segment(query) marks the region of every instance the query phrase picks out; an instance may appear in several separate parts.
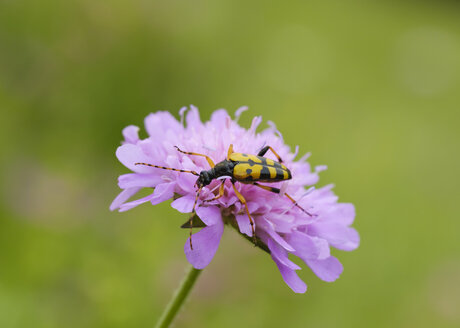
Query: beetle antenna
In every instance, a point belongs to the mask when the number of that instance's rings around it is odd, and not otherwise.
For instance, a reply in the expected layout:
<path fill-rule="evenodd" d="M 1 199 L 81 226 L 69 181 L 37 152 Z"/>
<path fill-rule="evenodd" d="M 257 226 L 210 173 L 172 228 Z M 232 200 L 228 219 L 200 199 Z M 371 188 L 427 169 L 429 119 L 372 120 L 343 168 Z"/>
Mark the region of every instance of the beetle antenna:
<path fill-rule="evenodd" d="M 185 170 L 172 168 L 160 166 L 147 163 L 143 163 L 139 162 L 134 164 L 135 165 L 142 165 L 157 168 L 166 170 L 170 170 L 185 173 L 190 173 L 194 175 L 199 176 L 199 175 L 197 172 L 189 170 Z"/>

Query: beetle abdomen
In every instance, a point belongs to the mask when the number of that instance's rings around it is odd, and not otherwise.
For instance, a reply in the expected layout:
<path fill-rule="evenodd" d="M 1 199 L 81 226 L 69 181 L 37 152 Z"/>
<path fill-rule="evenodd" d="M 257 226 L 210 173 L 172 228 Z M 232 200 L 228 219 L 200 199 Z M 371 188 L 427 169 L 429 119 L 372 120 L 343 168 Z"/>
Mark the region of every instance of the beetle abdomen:
<path fill-rule="evenodd" d="M 236 180 L 243 181 L 252 181 L 273 182 L 291 179 L 292 177 L 291 172 L 282 164 L 273 160 L 264 157 L 241 153 L 232 153 L 229 159 L 235 163 L 233 170 L 233 176 Z"/>

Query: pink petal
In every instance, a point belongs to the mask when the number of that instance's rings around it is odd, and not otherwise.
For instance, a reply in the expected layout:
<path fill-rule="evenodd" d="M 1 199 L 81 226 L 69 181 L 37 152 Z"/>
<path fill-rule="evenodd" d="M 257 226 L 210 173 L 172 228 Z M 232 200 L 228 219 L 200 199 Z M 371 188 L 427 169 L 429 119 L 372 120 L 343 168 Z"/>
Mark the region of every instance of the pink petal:
<path fill-rule="evenodd" d="M 140 141 L 137 144 L 145 155 L 149 157 L 153 162 L 148 162 L 152 164 L 170 167 L 174 167 L 175 166 L 166 165 L 165 159 L 168 157 L 169 153 L 173 151 L 173 146 L 165 145 L 166 142 L 158 139 L 149 138 Z M 154 172 L 162 172 L 158 170 L 154 170 Z M 163 174 L 166 172 L 162 170 Z"/>
<path fill-rule="evenodd" d="M 272 121 L 267 121 L 267 124 L 270 126 L 263 132 L 267 131 L 265 132 L 275 133 L 283 142 L 283 137 L 281 133 L 277 128 L 275 123 Z"/>
<path fill-rule="evenodd" d="M 343 271 L 343 266 L 335 257 L 331 256 L 329 258 L 322 260 L 309 260 L 305 262 L 317 276 L 321 279 L 328 282 L 332 282 L 336 280 L 340 275 Z"/>
<path fill-rule="evenodd" d="M 269 229 L 267 232 L 278 244 L 288 251 L 292 252 L 296 250 L 277 233 L 276 232 Z"/>
<path fill-rule="evenodd" d="M 145 155 L 139 146 L 132 144 L 125 144 L 117 148 L 116 155 L 120 162 L 128 168 L 135 172 L 142 173 L 151 173 L 156 172 L 160 169 L 139 165 L 133 165 L 137 162 L 141 162 L 150 163 L 151 159 Z M 150 164 L 155 164 L 154 162 Z"/>
<path fill-rule="evenodd" d="M 235 120 L 238 121 L 240 117 L 243 112 L 248 110 L 250 108 L 247 106 L 243 106 L 241 107 L 240 107 L 236 110 L 235 115 Z"/>
<path fill-rule="evenodd" d="M 151 199 L 152 206 L 160 203 L 173 197 L 174 195 L 175 182 L 170 182 L 168 183 L 164 183 L 157 185 L 154 191 L 153 196 Z"/>
<path fill-rule="evenodd" d="M 198 232 L 192 235 L 193 250 L 191 250 L 190 245 L 190 239 L 188 238 L 184 246 L 184 250 L 187 260 L 191 263 L 194 268 L 198 269 L 202 269 L 206 267 L 211 261 L 215 254 L 218 248 L 224 229 L 224 225 L 222 220 L 218 220 L 214 225 L 210 226 L 204 228 Z"/>
<path fill-rule="evenodd" d="M 295 254 L 304 260 L 311 259 L 318 259 L 321 250 L 312 238 L 306 234 L 298 231 L 294 231 L 287 236 L 288 240 L 290 244 L 296 249 Z"/>
<path fill-rule="evenodd" d="M 180 197 L 171 203 L 171 206 L 177 210 L 182 213 L 188 213 L 192 212 L 195 198 L 195 196 L 189 195 L 188 195 Z"/>
<path fill-rule="evenodd" d="M 222 217 L 221 212 L 219 207 L 215 206 L 202 206 L 197 208 L 196 209 L 196 213 L 201 220 L 208 226 L 214 225 L 222 222 Z"/>
<path fill-rule="evenodd" d="M 110 206 L 110 210 L 112 211 L 118 208 L 122 204 L 139 191 L 142 188 L 134 187 L 133 188 L 129 188 L 124 190 L 115 198 Z"/>
<path fill-rule="evenodd" d="M 191 174 L 187 173 L 179 173 L 176 179 L 176 181 L 178 185 L 184 192 L 185 193 L 195 193 L 196 191 L 195 184 L 197 180 L 197 177 Z"/>
<path fill-rule="evenodd" d="M 336 203 L 338 200 L 338 196 L 334 194 L 335 193 L 331 190 L 335 187 L 334 186 L 333 184 L 329 184 L 313 191 L 309 197 L 312 200 L 314 200 L 320 204 L 328 204 L 328 205 Z"/>
<path fill-rule="evenodd" d="M 325 239 L 334 247 L 341 250 L 350 251 L 355 249 L 359 246 L 360 240 L 359 234 L 357 232 L 354 228 L 348 227 L 340 224 L 334 223 L 319 222 L 309 225 L 309 234 L 317 236 Z"/>
<path fill-rule="evenodd" d="M 220 109 L 213 112 L 213 114 L 211 116 L 211 122 L 214 127 L 218 130 L 223 130 L 226 126 L 226 121 L 229 116 L 225 109 Z"/>
<path fill-rule="evenodd" d="M 200 169 L 190 157 L 186 155 L 184 155 L 181 160 L 182 165 L 181 168 L 187 170 L 200 171 Z M 199 159 L 201 157 L 195 157 L 195 159 Z M 208 165 L 207 161 L 206 164 L 207 165 Z M 193 175 L 190 176 L 194 177 Z M 196 176 L 195 179 L 196 181 Z"/>
<path fill-rule="evenodd" d="M 122 212 L 129 210 L 139 205 L 149 201 L 154 197 L 154 195 L 153 193 L 149 195 L 140 199 L 126 203 L 120 206 L 120 207 L 119 211 Z"/>
<path fill-rule="evenodd" d="M 276 264 L 284 280 L 289 287 L 296 293 L 305 293 L 307 289 L 307 285 L 300 279 L 294 270 L 284 265 L 275 258 L 274 259 L 272 255 L 272 258 Z"/>
<path fill-rule="evenodd" d="M 191 105 L 190 106 L 190 111 L 186 114 L 186 118 L 187 128 L 193 127 L 194 128 L 198 128 L 202 125 L 201 122 L 199 112 L 197 108 L 195 106 Z"/>
<path fill-rule="evenodd" d="M 245 214 L 237 214 L 236 216 L 235 214 L 236 221 L 237 221 L 240 232 L 249 236 L 252 237 L 252 230 L 248 216 Z"/>
<path fill-rule="evenodd" d="M 299 162 L 292 164 L 292 168 L 291 170 L 292 174 L 295 178 L 292 183 L 294 183 L 298 185 L 312 185 L 316 184 L 319 180 L 319 175 L 316 173 L 311 172 L 310 164 L 307 162 L 303 163 Z"/>
<path fill-rule="evenodd" d="M 295 250 L 286 240 L 277 233 L 274 231 L 272 226 L 267 220 L 263 219 L 259 224 L 260 228 L 265 232 L 275 241 L 282 247 L 288 251 L 290 252 L 294 252 Z"/>
<path fill-rule="evenodd" d="M 328 169 L 328 166 L 326 165 L 319 165 L 314 167 L 316 168 L 314 169 L 316 173 L 319 173 Z"/>
<path fill-rule="evenodd" d="M 252 200 L 251 201 L 247 201 L 248 210 L 251 215 L 255 212 L 260 208 L 262 204 L 259 203 Z"/>
<path fill-rule="evenodd" d="M 257 116 L 253 118 L 250 129 L 247 131 L 251 134 L 255 134 L 257 127 L 259 126 L 262 121 L 262 117 L 261 116 Z"/>
<path fill-rule="evenodd" d="M 280 233 L 290 233 L 292 230 L 296 225 L 294 222 L 294 216 L 286 214 L 281 214 L 272 212 L 267 214 L 264 217 L 270 221 L 274 226 L 274 230 Z"/>
<path fill-rule="evenodd" d="M 298 265 L 293 262 L 288 258 L 288 254 L 286 251 L 270 238 L 268 238 L 267 243 L 268 248 L 270 249 L 271 255 L 274 258 L 281 263 L 289 268 L 294 270 L 298 270 L 301 269 Z"/>
<path fill-rule="evenodd" d="M 324 239 L 317 237 L 310 237 L 314 243 L 315 243 L 316 247 L 319 251 L 317 259 L 320 260 L 330 257 L 330 250 L 329 243 Z"/>
<path fill-rule="evenodd" d="M 164 139 L 167 132 L 171 130 L 177 133 L 181 132 L 183 129 L 182 125 L 175 119 L 173 115 L 166 111 L 161 111 L 155 113 L 150 114 L 145 118 L 144 123 L 148 134 L 154 139 L 160 140 Z"/>
<path fill-rule="evenodd" d="M 139 140 L 138 131 L 139 133 L 139 127 L 132 125 L 130 125 L 123 129 L 122 134 L 125 139 L 126 144 L 127 143 L 136 144 Z"/>
<path fill-rule="evenodd" d="M 188 109 L 189 108 L 185 106 L 181 108 L 180 107 L 179 114 L 181 118 L 181 124 L 183 124 L 184 117 L 185 113 Z"/>
<path fill-rule="evenodd" d="M 339 223 L 343 225 L 350 225 L 353 223 L 355 216 L 355 208 L 353 204 L 349 203 L 337 203 L 332 207 L 331 211 L 327 213 L 325 220 L 326 221 L 335 222 Z"/>
<path fill-rule="evenodd" d="M 135 187 L 154 187 L 158 184 L 164 182 L 160 175 L 151 174 L 130 173 L 119 176 L 118 180 L 118 184 L 120 188 L 125 189 Z"/>

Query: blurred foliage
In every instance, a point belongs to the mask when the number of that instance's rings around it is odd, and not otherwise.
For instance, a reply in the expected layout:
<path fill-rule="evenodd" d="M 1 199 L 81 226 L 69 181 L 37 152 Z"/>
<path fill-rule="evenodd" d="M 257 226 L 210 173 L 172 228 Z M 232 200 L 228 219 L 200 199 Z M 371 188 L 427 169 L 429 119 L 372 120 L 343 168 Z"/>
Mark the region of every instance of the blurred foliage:
<path fill-rule="evenodd" d="M 312 164 L 328 164 L 329 170 L 322 174 L 320 184 L 335 183 L 340 200 L 355 203 L 358 213 L 355 225 L 362 237 L 361 247 L 353 253 L 335 252 L 346 268 L 340 279 L 332 284 L 323 283 L 306 268 L 300 274 L 310 287 L 305 295 L 294 295 L 284 283 L 271 259 L 228 229 L 214 261 L 205 271 L 175 327 L 458 327 L 460 323 L 460 222 L 458 214 L 459 183 L 460 5 L 454 1 L 300 1 L 269 3 L 265 1 L 177 1 L 1 0 L 0 5 L 0 179 L 0 327 L 151 327 L 180 280 L 187 263 L 182 249 L 188 232 L 179 229 L 185 217 L 164 204 L 155 207 L 144 205 L 122 214 L 109 212 L 108 206 L 117 193 L 116 176 L 128 172 L 113 156 L 125 125 L 141 125 L 150 111 L 169 110 L 175 114 L 182 105 L 196 104 L 206 120 L 214 109 L 223 107 L 232 112 L 241 105 L 250 105 L 251 111 L 244 114 L 241 123 L 247 126 L 253 115 L 275 122 L 289 145 L 299 145 L 302 152 L 312 151 Z"/>

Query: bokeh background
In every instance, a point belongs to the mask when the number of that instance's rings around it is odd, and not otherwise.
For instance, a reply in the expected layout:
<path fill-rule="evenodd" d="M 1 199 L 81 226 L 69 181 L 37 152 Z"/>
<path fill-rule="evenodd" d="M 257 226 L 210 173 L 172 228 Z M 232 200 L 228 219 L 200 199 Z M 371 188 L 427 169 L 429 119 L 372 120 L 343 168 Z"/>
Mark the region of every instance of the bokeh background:
<path fill-rule="evenodd" d="M 455 1 L 303 1 L 280 2 L 254 1 L 44 0 L 40 1 L 0 0 L 0 160 L 0 327 L 152 327 L 188 266 L 182 249 L 188 232 L 178 228 L 186 217 L 164 204 L 157 206 L 144 205 L 125 213 L 110 212 L 108 206 L 119 191 L 115 178 L 127 171 L 113 155 L 121 140 L 121 129 L 130 124 L 142 126 L 144 116 L 155 110 L 168 110 L 177 116 L 179 108 L 190 103 L 198 106 L 205 121 L 214 109 L 225 108 L 231 113 L 243 104 L 250 107 L 239 122 L 247 126 L 254 114 L 275 122 L 287 143 L 312 153 L 312 165 L 327 164 L 330 170 L 322 173 L 319 185 L 334 183 L 341 201 L 355 203 L 358 212 L 355 226 L 363 238 L 359 249 L 350 253 L 334 251 L 346 268 L 340 279 L 331 284 L 322 282 L 306 268 L 299 273 L 309 286 L 306 295 L 296 295 L 286 286 L 270 258 L 247 243 L 231 230 L 227 230 L 215 259 L 203 273 L 175 327 L 460 327 L 460 223 L 459 210 L 460 78 L 460 4 Z"/>

